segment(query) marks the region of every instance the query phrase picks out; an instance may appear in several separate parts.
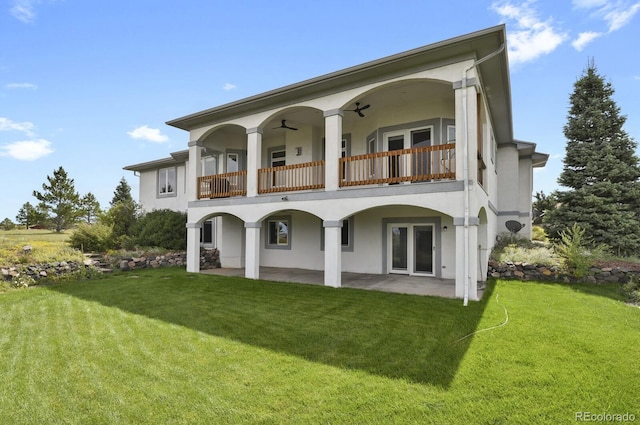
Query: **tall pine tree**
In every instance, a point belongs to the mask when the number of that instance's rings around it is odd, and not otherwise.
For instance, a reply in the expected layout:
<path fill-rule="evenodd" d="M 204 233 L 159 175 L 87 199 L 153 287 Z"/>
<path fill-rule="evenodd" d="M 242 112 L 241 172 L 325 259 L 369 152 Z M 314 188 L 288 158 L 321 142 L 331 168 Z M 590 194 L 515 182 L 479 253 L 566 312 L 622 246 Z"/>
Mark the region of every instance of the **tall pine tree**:
<path fill-rule="evenodd" d="M 53 177 L 47 175 L 47 180 L 50 184 L 42 183 L 43 192 L 33 190 L 33 196 L 37 198 L 45 209 L 52 217 L 56 232 L 60 232 L 64 229 L 68 228 L 76 222 L 80 212 L 79 202 L 80 203 L 79 194 L 75 191 L 74 180 L 69 178 L 63 167 L 60 167 L 53 172 Z"/>
<path fill-rule="evenodd" d="M 576 223 L 585 229 L 595 244 L 606 244 L 615 254 L 624 255 L 635 253 L 640 249 L 640 164 L 636 153 L 637 143 L 622 129 L 627 117 L 620 114 L 620 110 L 612 98 L 614 90 L 610 82 L 605 82 L 593 63 L 589 63 L 581 78 L 577 80 L 570 98 L 570 108 L 564 134 L 567 140 L 563 171 L 557 182 L 570 190 L 557 192 L 558 207 L 546 216 L 550 234 L 557 237 L 558 233 Z"/>

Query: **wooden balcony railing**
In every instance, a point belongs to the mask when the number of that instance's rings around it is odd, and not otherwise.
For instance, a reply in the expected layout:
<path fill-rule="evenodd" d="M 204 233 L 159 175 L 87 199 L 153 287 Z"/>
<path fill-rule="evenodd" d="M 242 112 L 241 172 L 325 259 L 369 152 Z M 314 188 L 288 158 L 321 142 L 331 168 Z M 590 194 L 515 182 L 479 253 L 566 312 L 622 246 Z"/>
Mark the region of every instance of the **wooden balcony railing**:
<path fill-rule="evenodd" d="M 246 187 L 247 171 L 235 172 L 198 177 L 198 199 L 211 198 L 216 198 L 236 196 L 242 196 L 246 195 Z"/>
<path fill-rule="evenodd" d="M 324 188 L 325 161 L 317 161 L 313 162 L 258 169 L 258 193 L 268 193 L 292 191 Z"/>
<path fill-rule="evenodd" d="M 339 175 L 339 186 L 345 186 L 390 183 L 427 181 L 441 179 L 455 179 L 455 143 L 408 149 L 379 152 L 340 158 Z"/>

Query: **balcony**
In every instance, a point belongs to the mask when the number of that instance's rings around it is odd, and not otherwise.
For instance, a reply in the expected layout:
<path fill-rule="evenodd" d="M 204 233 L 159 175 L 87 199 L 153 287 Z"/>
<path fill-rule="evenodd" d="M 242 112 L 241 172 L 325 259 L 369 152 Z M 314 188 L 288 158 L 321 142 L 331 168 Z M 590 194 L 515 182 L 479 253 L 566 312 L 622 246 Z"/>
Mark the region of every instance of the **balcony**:
<path fill-rule="evenodd" d="M 455 144 L 449 144 L 380 152 L 339 158 L 339 187 L 380 184 L 394 184 L 404 182 L 425 182 L 437 180 L 455 179 Z M 258 193 L 262 194 L 321 189 L 325 187 L 325 160 L 305 163 L 258 169 Z M 198 177 L 198 199 L 246 196 L 246 187 L 247 171 L 237 172 Z"/>
<path fill-rule="evenodd" d="M 319 189 L 324 188 L 325 172 L 325 161 L 317 161 L 313 162 L 258 169 L 258 194 L 268 193 L 283 192 L 303 190 Z"/>
<path fill-rule="evenodd" d="M 198 199 L 213 198 L 221 198 L 235 196 L 246 196 L 246 189 L 247 171 L 239 171 L 228 173 L 220 174 L 198 177 Z"/>
<path fill-rule="evenodd" d="M 445 144 L 418 148 L 387 151 L 341 158 L 339 170 L 340 176 L 339 184 L 343 187 L 348 186 L 408 182 L 417 182 L 448 179 L 455 179 L 455 144 Z"/>

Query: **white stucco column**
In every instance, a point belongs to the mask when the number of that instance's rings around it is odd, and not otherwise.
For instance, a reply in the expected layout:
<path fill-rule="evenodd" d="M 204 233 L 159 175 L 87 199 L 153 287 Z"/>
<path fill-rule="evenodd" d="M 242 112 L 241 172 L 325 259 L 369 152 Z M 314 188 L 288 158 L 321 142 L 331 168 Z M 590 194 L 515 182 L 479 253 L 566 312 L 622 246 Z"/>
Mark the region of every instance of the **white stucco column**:
<path fill-rule="evenodd" d="M 251 279 L 259 279 L 260 257 L 260 236 L 261 222 L 245 222 L 244 226 L 246 231 L 245 232 L 245 277 Z"/>
<path fill-rule="evenodd" d="M 325 191 L 334 191 L 338 189 L 339 178 L 338 174 L 339 166 L 339 159 L 341 156 L 342 134 L 342 125 L 343 111 L 339 109 L 324 111 L 325 123 Z"/>
<path fill-rule="evenodd" d="M 478 300 L 477 293 L 478 271 L 479 267 L 478 242 L 478 231 L 479 221 L 478 217 L 470 217 L 469 221 L 470 223 L 465 233 L 464 217 L 454 217 L 454 223 L 456 234 L 456 263 L 455 294 L 456 298 L 464 298 L 465 287 L 468 283 L 468 300 Z M 465 245 L 465 237 L 468 237 L 469 243 Z M 465 262 L 468 262 L 468 267 L 465 267 Z M 468 275 L 465 275 L 465 270 L 468 270 Z M 468 245 L 468 251 L 464 248 Z"/>
<path fill-rule="evenodd" d="M 341 236 L 342 220 L 336 221 L 325 221 L 323 222 L 325 238 L 324 243 L 324 253 L 325 257 L 324 266 L 324 285 L 334 287 L 341 287 L 341 261 L 342 255 Z"/>
<path fill-rule="evenodd" d="M 201 176 L 202 168 L 201 164 L 202 160 L 201 147 L 197 141 L 191 141 L 188 143 L 189 149 L 189 157 L 187 175 L 187 191 L 188 201 L 194 201 L 198 199 L 198 177 Z"/>
<path fill-rule="evenodd" d="M 464 174 L 465 156 L 469 175 L 467 179 L 475 181 L 477 178 L 477 161 L 478 134 L 477 99 L 476 78 L 468 77 L 465 82 L 459 81 L 452 84 L 455 91 L 455 114 L 456 140 L 455 144 L 456 150 L 456 180 L 464 180 Z M 465 155 L 465 146 L 467 150 Z M 473 70 L 468 73 L 473 73 Z"/>
<path fill-rule="evenodd" d="M 257 127 L 253 128 L 247 129 L 247 197 L 255 197 L 258 193 L 258 170 L 261 166 L 262 138 L 262 128 Z"/>
<path fill-rule="evenodd" d="M 187 261 L 186 268 L 187 272 L 199 273 L 200 269 L 200 237 L 201 223 L 186 223 L 187 231 Z"/>

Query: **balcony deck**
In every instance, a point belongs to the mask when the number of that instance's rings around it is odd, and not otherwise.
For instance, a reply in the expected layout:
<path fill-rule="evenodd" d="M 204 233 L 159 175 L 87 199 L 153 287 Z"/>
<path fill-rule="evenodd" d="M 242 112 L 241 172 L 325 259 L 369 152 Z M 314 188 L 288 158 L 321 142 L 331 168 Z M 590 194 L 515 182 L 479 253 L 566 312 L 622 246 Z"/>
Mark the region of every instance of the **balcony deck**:
<path fill-rule="evenodd" d="M 395 184 L 403 182 L 423 182 L 447 180 L 455 180 L 455 143 L 407 149 L 388 151 L 339 158 L 339 187 L 384 184 Z M 290 192 L 304 190 L 323 189 L 325 185 L 325 160 L 304 163 L 258 169 L 258 194 Z M 246 196 L 247 171 L 228 173 L 198 177 L 198 199 L 225 198 L 235 196 Z"/>

